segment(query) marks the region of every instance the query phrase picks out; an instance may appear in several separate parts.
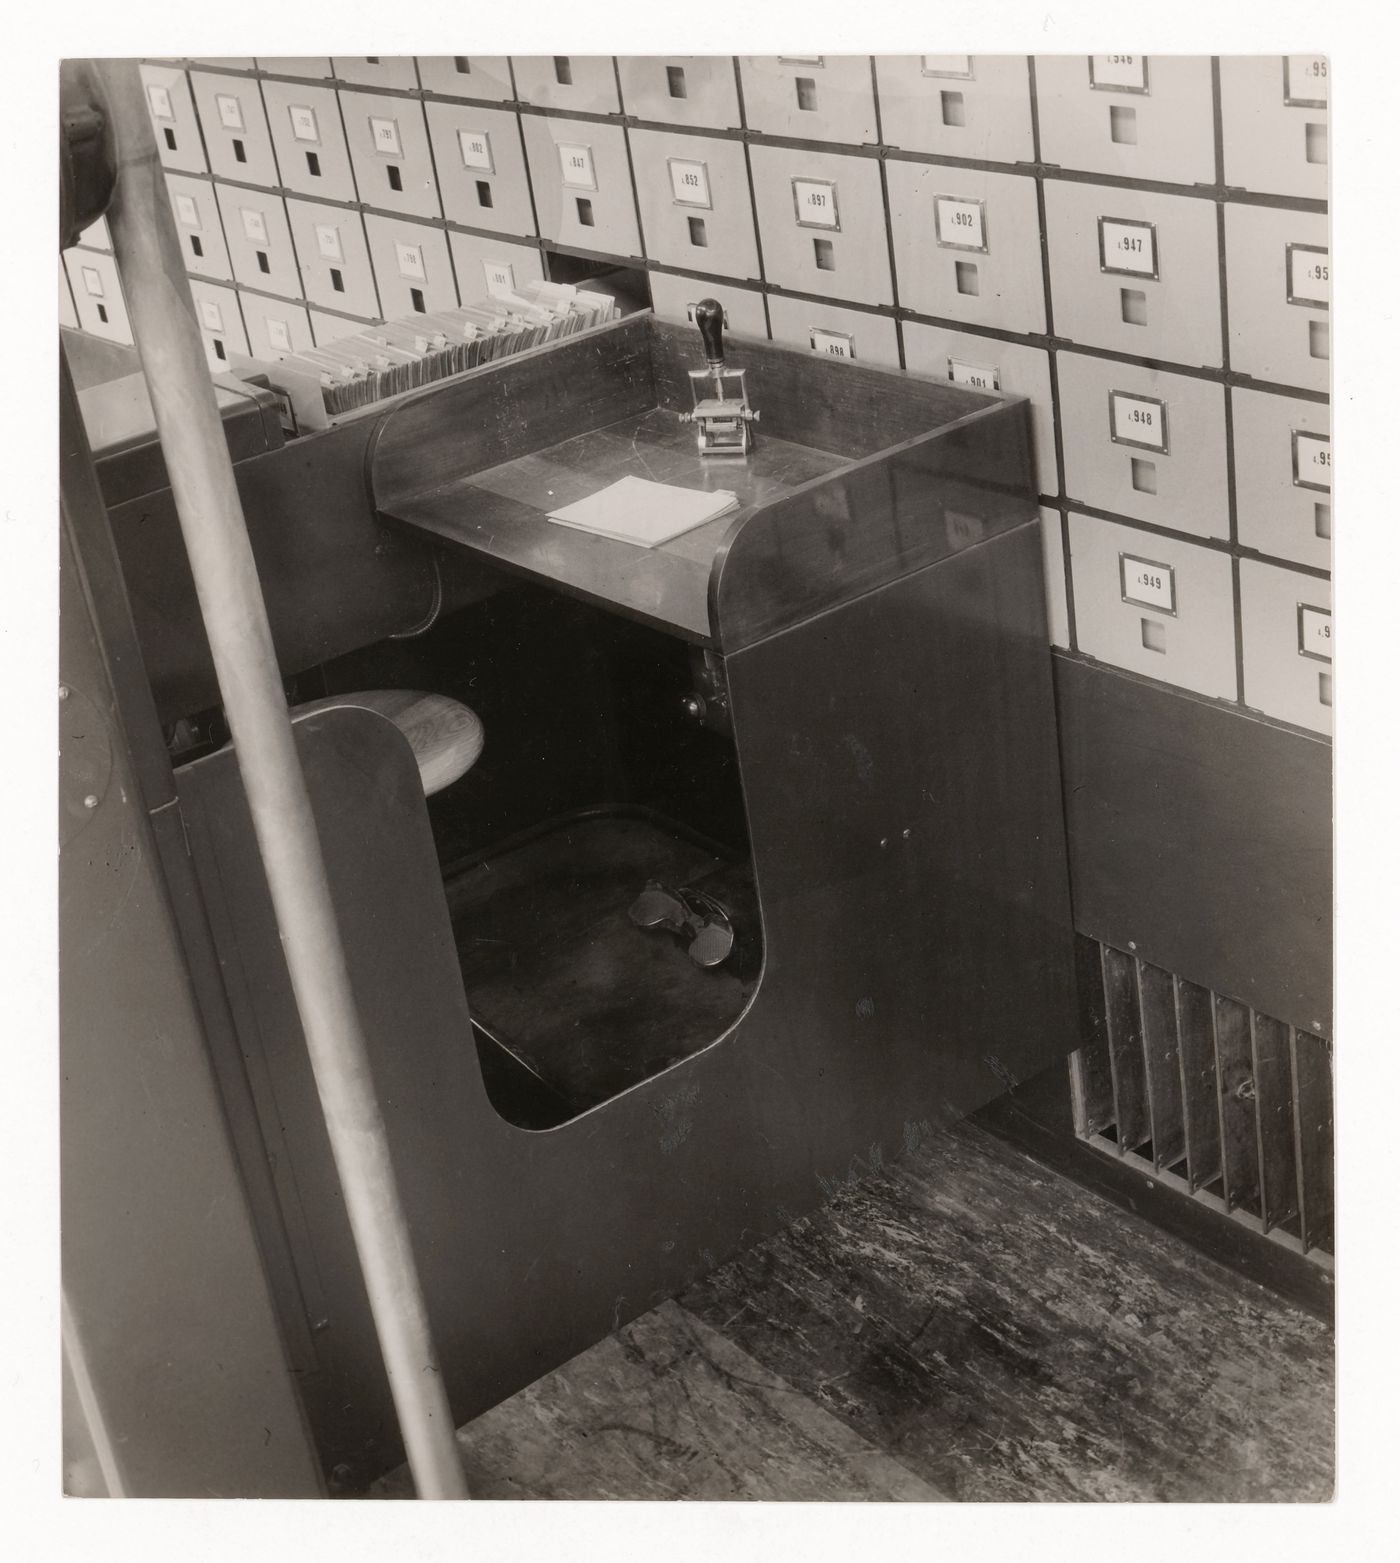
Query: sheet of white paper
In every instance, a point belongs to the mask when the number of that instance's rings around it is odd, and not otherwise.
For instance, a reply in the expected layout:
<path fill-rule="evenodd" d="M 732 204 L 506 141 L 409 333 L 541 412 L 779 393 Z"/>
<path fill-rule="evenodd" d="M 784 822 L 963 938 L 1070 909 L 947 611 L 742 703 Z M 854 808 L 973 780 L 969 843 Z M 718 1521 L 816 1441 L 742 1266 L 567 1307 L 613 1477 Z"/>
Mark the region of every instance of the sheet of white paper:
<path fill-rule="evenodd" d="M 548 513 L 548 519 L 617 540 L 654 548 L 737 507 L 733 492 L 695 490 L 628 476 L 580 501 Z"/>

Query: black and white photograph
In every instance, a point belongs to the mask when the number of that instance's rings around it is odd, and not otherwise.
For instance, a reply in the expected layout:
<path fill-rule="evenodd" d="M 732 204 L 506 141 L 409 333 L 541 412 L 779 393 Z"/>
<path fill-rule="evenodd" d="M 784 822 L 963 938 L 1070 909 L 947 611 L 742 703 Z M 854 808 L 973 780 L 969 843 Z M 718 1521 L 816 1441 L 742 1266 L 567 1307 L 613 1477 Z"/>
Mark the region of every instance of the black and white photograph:
<path fill-rule="evenodd" d="M 1393 499 L 1384 495 L 1395 344 L 1393 252 L 1332 218 L 1394 203 L 1395 160 L 1358 22 L 1287 3 L 1224 15 L 957 5 L 873 14 L 693 12 L 653 41 L 659 6 L 574 14 L 146 14 L 63 25 L 33 146 L 35 210 L 59 210 L 59 355 L 42 285 L 33 346 L 57 384 L 11 375 L 52 458 L 52 486 L 24 508 L 36 627 L 33 843 L 44 890 L 9 907 L 16 938 L 53 937 L 9 982 L 20 1006 L 51 977 L 49 1029 L 23 1018 L 42 1095 L 17 1099 L 54 1184 L 13 1281 L 49 1309 L 23 1365 L 50 1406 L 23 1448 L 52 1545 L 103 1551 L 128 1520 L 186 1527 L 132 1556 L 385 1557 L 422 1521 L 446 1555 L 651 1557 L 694 1518 L 712 1554 L 844 1556 L 875 1546 L 1082 1558 L 1036 1528 L 1121 1511 L 1093 1544 L 1157 1555 L 1316 1557 L 1373 1483 L 1380 1431 L 1338 1423 L 1394 1385 L 1393 1331 L 1338 1332 L 1390 1250 L 1394 888 Z M 1341 530 L 1334 536 L 1333 407 L 1343 421 Z M 1343 255 L 1334 371 L 1333 237 Z M 1345 648 L 1334 661 L 1334 547 Z"/>

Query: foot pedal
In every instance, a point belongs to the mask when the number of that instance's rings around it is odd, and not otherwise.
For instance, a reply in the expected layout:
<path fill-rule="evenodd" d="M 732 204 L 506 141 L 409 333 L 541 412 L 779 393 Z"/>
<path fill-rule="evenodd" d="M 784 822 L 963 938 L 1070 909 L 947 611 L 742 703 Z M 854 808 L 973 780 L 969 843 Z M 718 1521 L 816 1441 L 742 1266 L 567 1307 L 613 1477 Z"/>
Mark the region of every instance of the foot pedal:
<path fill-rule="evenodd" d="M 687 940 L 689 958 L 702 969 L 714 969 L 725 961 L 734 949 L 735 937 L 730 914 L 719 901 L 703 892 L 689 888 L 673 890 L 657 881 L 651 880 L 629 910 L 629 917 L 636 926 L 646 929 L 664 928 Z"/>

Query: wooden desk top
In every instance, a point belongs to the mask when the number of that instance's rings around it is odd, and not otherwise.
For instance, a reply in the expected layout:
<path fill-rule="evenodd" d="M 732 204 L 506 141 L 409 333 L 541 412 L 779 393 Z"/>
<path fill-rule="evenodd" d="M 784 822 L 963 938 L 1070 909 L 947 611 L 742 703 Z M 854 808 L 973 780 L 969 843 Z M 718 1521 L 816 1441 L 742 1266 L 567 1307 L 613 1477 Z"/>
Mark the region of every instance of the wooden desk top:
<path fill-rule="evenodd" d="M 500 567 L 554 585 L 571 594 L 626 613 L 697 642 L 713 642 L 709 597 L 714 561 L 730 536 L 756 509 L 850 463 L 848 458 L 759 434 L 748 460 L 700 457 L 692 428 L 680 423 L 673 409 L 654 407 L 596 430 L 448 483 L 428 493 L 397 501 L 389 513 L 395 520 L 473 550 Z M 627 475 L 709 491 L 733 491 L 741 507 L 652 550 L 615 541 L 548 521 L 546 512 L 577 501 Z"/>

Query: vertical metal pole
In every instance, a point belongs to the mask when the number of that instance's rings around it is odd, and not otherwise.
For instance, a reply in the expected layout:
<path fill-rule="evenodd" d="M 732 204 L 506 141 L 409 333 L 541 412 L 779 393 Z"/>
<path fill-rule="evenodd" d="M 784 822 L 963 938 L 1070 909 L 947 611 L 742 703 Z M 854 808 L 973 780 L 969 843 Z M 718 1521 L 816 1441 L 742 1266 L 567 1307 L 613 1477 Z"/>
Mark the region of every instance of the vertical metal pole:
<path fill-rule="evenodd" d="M 108 221 L 192 572 L 337 1168 L 413 1477 L 420 1498 L 467 1497 L 454 1431 L 391 1161 L 305 781 L 299 763 L 263 600 L 137 69 L 132 61 L 103 61 L 97 66 L 114 126 L 118 175 Z"/>

